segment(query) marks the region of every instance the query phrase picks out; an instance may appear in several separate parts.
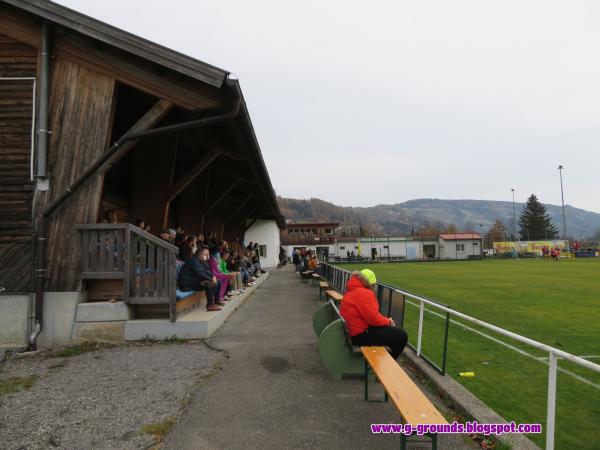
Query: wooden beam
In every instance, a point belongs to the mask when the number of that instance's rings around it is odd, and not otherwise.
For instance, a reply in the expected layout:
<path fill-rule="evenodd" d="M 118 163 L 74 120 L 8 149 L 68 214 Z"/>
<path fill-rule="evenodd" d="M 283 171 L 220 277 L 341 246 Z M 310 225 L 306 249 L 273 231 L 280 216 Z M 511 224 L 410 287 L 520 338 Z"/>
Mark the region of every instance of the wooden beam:
<path fill-rule="evenodd" d="M 246 199 L 241 202 L 229 216 L 225 219 L 223 223 L 225 224 L 232 220 L 235 216 L 253 197 L 252 195 L 249 195 Z"/>
<path fill-rule="evenodd" d="M 203 215 L 205 216 L 209 214 L 215 207 L 219 205 L 224 198 L 240 184 L 240 180 L 236 180 L 212 203 L 208 209 L 204 211 Z"/>
<path fill-rule="evenodd" d="M 220 151 L 221 154 L 234 161 L 248 161 L 248 156 L 244 154 L 236 152 L 233 152 L 224 145 L 222 141 L 217 138 L 211 133 L 204 130 L 201 133 L 198 129 L 188 130 L 182 138 L 193 148 L 197 146 L 199 142 L 204 146 L 210 147 Z"/>
<path fill-rule="evenodd" d="M 205 193 L 203 201 L 203 206 L 207 206 L 209 201 L 210 190 L 211 182 L 211 173 L 210 170 L 207 174 L 206 179 L 207 187 L 206 185 Z M 200 226 L 200 230 L 204 233 L 204 229 L 206 214 L 202 213 Z"/>
<path fill-rule="evenodd" d="M 175 106 L 171 100 L 161 99 L 155 103 L 153 107 L 148 110 L 125 134 L 133 132 L 145 131 L 153 127 Z M 104 173 L 127 154 L 139 141 L 136 140 L 127 142 L 107 161 L 99 168 L 98 173 Z"/>
<path fill-rule="evenodd" d="M 178 135 L 174 138 L 176 139 L 174 153 L 171 164 L 169 182 L 169 186 L 173 185 L 176 169 L 176 165 L 179 151 L 180 143 L 180 139 Z M 170 200 L 167 200 L 163 210 L 162 229 L 166 229 L 168 225 L 169 214 L 170 206 Z"/>
<path fill-rule="evenodd" d="M 176 197 L 220 155 L 220 151 L 208 152 L 191 170 L 190 170 L 173 186 L 170 192 L 168 200 L 170 202 Z"/>

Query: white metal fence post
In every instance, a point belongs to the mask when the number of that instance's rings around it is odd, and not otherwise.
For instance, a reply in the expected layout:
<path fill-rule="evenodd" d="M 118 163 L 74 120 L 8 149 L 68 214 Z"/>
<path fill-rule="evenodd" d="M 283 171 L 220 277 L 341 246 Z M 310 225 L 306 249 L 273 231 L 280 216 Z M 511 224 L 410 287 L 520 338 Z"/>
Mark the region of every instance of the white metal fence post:
<path fill-rule="evenodd" d="M 422 342 L 422 331 L 423 327 L 424 311 L 424 302 L 422 301 L 420 302 L 419 323 L 418 327 L 417 348 L 417 356 L 420 356 L 421 352 Z"/>
<path fill-rule="evenodd" d="M 547 414 L 546 429 L 546 450 L 554 450 L 555 419 L 556 401 L 556 395 L 557 363 L 557 356 L 550 351 L 549 356 L 548 390 Z"/>

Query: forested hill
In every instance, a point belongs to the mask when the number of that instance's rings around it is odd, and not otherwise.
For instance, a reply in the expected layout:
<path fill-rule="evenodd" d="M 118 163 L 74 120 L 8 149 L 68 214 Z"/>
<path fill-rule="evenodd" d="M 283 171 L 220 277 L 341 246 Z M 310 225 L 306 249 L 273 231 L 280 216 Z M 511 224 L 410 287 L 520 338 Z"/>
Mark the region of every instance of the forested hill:
<path fill-rule="evenodd" d="M 369 233 L 381 235 L 398 235 L 425 228 L 442 229 L 453 226 L 459 231 L 487 231 L 497 218 L 501 220 L 509 230 L 512 229 L 513 202 L 477 200 L 454 200 L 418 199 L 392 205 L 378 205 L 371 207 L 342 207 L 323 200 L 314 198 L 305 200 L 277 197 L 284 217 L 296 221 L 329 221 L 340 222 L 343 227 L 361 227 Z M 600 214 L 566 205 L 567 229 L 570 235 L 576 238 L 593 236 L 600 228 Z M 545 204 L 553 222 L 558 229 L 562 231 L 562 206 Z M 516 203 L 517 220 L 524 203 Z"/>

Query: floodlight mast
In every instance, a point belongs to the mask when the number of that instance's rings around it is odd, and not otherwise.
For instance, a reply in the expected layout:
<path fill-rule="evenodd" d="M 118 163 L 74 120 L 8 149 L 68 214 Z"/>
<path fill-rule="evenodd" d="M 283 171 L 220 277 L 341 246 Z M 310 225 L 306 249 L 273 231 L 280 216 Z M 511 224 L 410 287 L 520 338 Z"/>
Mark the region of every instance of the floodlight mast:
<path fill-rule="evenodd" d="M 563 239 L 568 241 L 567 242 L 567 248 L 569 255 L 570 253 L 570 243 L 567 238 L 566 216 L 565 211 L 563 184 L 562 175 L 563 165 L 559 165 L 558 167 L 560 179 L 561 191 L 562 208 L 563 222 Z"/>

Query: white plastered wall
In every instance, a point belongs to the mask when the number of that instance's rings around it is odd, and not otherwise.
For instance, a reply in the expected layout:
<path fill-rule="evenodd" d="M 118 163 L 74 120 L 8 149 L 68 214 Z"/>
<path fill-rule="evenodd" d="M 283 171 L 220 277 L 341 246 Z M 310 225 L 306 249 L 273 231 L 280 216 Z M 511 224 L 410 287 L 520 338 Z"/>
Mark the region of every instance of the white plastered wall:
<path fill-rule="evenodd" d="M 260 261 L 263 268 L 269 268 L 276 267 L 279 262 L 280 240 L 280 231 L 276 221 L 272 220 L 257 220 L 246 232 L 244 238 L 245 245 L 248 245 L 251 241 L 259 244 L 260 245 L 266 245 L 266 256 L 261 255 Z"/>

